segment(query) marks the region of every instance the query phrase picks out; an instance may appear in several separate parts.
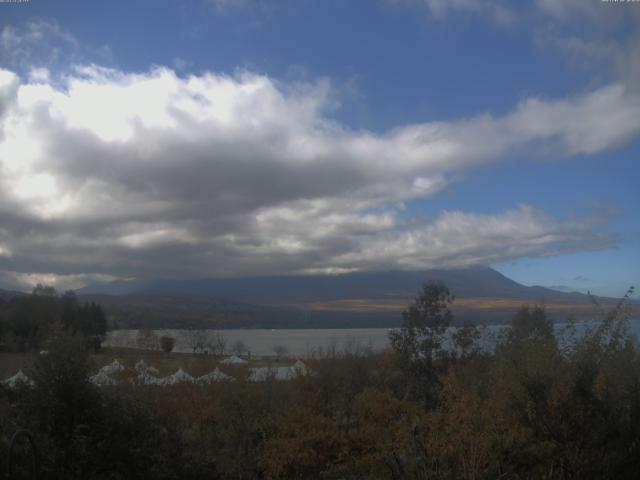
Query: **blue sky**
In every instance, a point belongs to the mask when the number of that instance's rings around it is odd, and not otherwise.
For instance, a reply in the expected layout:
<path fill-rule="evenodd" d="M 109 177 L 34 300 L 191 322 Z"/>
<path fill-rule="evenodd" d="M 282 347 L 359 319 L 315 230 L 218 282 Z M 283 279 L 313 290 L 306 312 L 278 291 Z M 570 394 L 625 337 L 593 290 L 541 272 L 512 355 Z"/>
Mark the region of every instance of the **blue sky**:
<path fill-rule="evenodd" d="M 640 217 L 636 209 L 640 174 L 640 5 L 573 0 L 506 3 L 469 0 L 272 1 L 254 0 L 55 2 L 0 3 L 0 66 L 5 72 L 0 84 L 0 143 L 4 208 L 0 214 L 0 280 L 6 286 L 23 287 L 41 281 L 72 287 L 96 281 L 136 277 L 242 275 L 456 267 L 489 264 L 519 282 L 616 295 L 639 283 Z"/>

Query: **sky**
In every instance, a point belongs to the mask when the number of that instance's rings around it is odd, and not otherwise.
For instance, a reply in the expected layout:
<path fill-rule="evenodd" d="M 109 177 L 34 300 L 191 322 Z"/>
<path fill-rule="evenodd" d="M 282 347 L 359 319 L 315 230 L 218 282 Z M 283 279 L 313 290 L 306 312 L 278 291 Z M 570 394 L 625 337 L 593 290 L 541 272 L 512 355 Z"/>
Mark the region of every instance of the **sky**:
<path fill-rule="evenodd" d="M 292 274 L 340 274 L 355 271 L 414 270 L 490 266 L 524 284 L 618 296 L 640 280 L 640 159 L 640 3 L 591 0 L 539 0 L 515 2 L 472 0 L 220 0 L 58 1 L 0 2 L 0 287 L 26 290 L 41 282 L 63 289 L 122 279 L 191 278 Z"/>

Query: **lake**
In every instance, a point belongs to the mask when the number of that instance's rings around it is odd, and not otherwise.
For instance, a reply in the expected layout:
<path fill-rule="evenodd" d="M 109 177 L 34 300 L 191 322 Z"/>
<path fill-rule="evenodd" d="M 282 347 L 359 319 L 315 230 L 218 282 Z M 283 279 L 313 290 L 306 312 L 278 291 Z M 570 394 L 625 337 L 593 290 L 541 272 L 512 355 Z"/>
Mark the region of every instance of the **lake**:
<path fill-rule="evenodd" d="M 319 353 L 334 350 L 339 353 L 348 352 L 382 351 L 388 344 L 388 328 L 375 328 L 359 329 L 253 329 L 207 330 L 208 338 L 213 339 L 217 332 L 224 337 L 228 351 L 238 341 L 243 342 L 252 355 L 263 356 L 275 355 L 275 349 L 280 346 L 284 347 L 289 355 L 303 357 L 313 353 Z M 137 342 L 138 330 L 114 330 L 109 332 L 103 346 L 138 348 Z M 158 336 L 170 336 L 176 338 L 175 352 L 190 353 L 192 350 L 186 330 L 172 329 L 158 329 L 153 332 Z M 482 327 L 482 337 L 480 341 L 482 348 L 489 349 L 495 344 L 497 337 L 509 326 L 499 325 Z M 571 341 L 571 336 L 566 323 L 557 323 L 554 327 L 561 344 Z M 597 321 L 575 323 L 575 336 L 579 337 L 587 330 L 598 325 Z M 629 321 L 629 327 L 636 337 L 640 339 L 640 329 L 637 322 Z M 449 336 L 456 330 L 452 327 L 448 332 Z"/>
<path fill-rule="evenodd" d="M 275 355 L 275 348 L 281 346 L 285 348 L 288 354 L 296 356 L 306 356 L 321 349 L 334 349 L 339 352 L 362 350 L 366 348 L 375 351 L 383 350 L 388 342 L 387 336 L 388 328 L 372 328 L 370 329 L 253 329 L 207 330 L 211 339 L 218 332 L 224 337 L 228 350 L 238 341 L 242 341 L 253 355 L 264 356 Z M 125 347 L 137 347 L 138 330 L 115 330 L 108 332 L 104 346 Z M 186 330 L 172 329 L 159 329 L 154 331 L 159 336 L 170 336 L 176 338 L 175 352 L 190 353 L 192 350 Z"/>

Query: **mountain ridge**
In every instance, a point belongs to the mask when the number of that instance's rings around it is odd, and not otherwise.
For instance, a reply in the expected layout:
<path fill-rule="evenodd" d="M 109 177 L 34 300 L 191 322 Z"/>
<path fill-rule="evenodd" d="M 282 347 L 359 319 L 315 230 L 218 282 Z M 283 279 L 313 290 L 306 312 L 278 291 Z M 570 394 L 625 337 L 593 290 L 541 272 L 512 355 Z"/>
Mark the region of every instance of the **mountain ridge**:
<path fill-rule="evenodd" d="M 79 297 L 102 304 L 116 327 L 138 327 L 150 322 L 158 327 L 257 328 L 318 328 L 383 326 L 390 327 L 399 325 L 401 311 L 415 298 L 422 284 L 428 281 L 443 281 L 458 299 L 454 304 L 454 313 L 459 321 L 468 319 L 480 323 L 503 323 L 509 321 L 518 306 L 527 303 L 545 304 L 550 315 L 556 320 L 566 319 L 569 314 L 583 319 L 594 313 L 591 299 L 586 295 L 575 292 L 562 292 L 539 286 L 523 286 L 491 268 L 475 267 L 455 270 L 397 271 L 366 273 L 351 273 L 338 276 L 277 276 L 175 280 L 171 279 L 123 282 L 90 286 L 77 291 Z M 617 299 L 597 297 L 602 304 L 614 303 Z"/>
<path fill-rule="evenodd" d="M 514 281 L 493 269 L 476 267 L 456 270 L 393 271 L 379 272 L 357 272 L 334 276 L 327 275 L 291 276 L 259 276 L 253 277 L 186 279 L 181 280 L 163 279 L 144 281 L 119 281 L 92 285 L 76 290 L 79 295 L 92 294 L 121 295 L 151 293 L 179 293 L 197 296 L 204 295 L 221 299 L 261 304 L 270 304 L 297 301 L 334 300 L 382 295 L 403 298 L 412 298 L 424 282 L 432 280 L 443 281 L 456 296 L 523 298 L 558 297 L 576 299 L 587 299 L 586 295 L 575 292 L 563 292 L 540 286 L 525 286 Z"/>

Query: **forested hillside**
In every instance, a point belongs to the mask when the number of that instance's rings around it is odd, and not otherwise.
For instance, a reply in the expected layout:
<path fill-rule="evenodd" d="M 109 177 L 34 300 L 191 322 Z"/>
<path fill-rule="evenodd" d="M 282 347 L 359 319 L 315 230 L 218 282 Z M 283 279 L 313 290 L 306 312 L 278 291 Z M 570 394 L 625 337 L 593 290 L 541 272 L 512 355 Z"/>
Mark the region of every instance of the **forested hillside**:
<path fill-rule="evenodd" d="M 41 466 L 46 478 L 74 479 L 135 478 L 180 479 L 284 479 L 317 478 L 340 479 L 503 479 L 544 478 L 549 480 L 635 478 L 640 466 L 640 351 L 627 330 L 626 298 L 612 309 L 602 310 L 599 325 L 560 348 L 543 307 L 525 305 L 512 315 L 512 328 L 499 338 L 496 350 L 489 353 L 477 347 L 478 331 L 472 324 L 463 325 L 454 336 L 456 351 L 443 348 L 442 333 L 454 319 L 451 310 L 453 298 L 445 286 L 429 283 L 403 312 L 402 328 L 391 335 L 391 348 L 380 355 L 328 352 L 306 359 L 312 373 L 286 381 L 251 382 L 244 367 L 235 367 L 233 381 L 214 382 L 206 386 L 184 383 L 166 387 L 125 384 L 98 388 L 87 380 L 93 367 L 84 342 L 61 332 L 48 339 L 49 355 L 40 355 L 28 373 L 35 385 L 14 390 L 0 387 L 0 473 L 5 474 L 9 437 L 20 428 L 30 429 L 41 456 Z M 28 471 L 31 466 L 28 455 L 15 468 Z"/>
<path fill-rule="evenodd" d="M 457 300 L 454 307 L 456 322 L 472 321 L 477 324 L 508 323 L 515 308 L 524 303 L 540 303 L 546 306 L 547 315 L 555 321 L 564 321 L 568 318 L 587 319 L 593 316 L 592 302 L 587 295 L 555 291 L 547 288 L 523 286 L 490 268 L 466 268 L 456 270 L 400 271 L 322 275 L 202 279 L 196 280 L 162 280 L 115 282 L 91 286 L 78 290 L 79 298 L 101 305 L 109 316 L 112 328 L 139 328 L 144 325 L 151 325 L 155 328 L 340 328 L 397 327 L 400 323 L 399 311 L 413 298 L 416 290 L 426 281 L 440 281 L 449 285 Z M 602 303 L 612 303 L 615 299 L 599 298 Z"/>
<path fill-rule="evenodd" d="M 39 286 L 29 295 L 8 292 L 4 297 L 0 297 L 0 349 L 15 352 L 36 351 L 43 347 L 47 340 L 57 331 L 63 331 L 72 335 L 80 335 L 93 349 L 98 349 L 103 338 L 106 333 L 107 319 L 101 307 L 93 302 L 80 302 L 74 292 L 70 291 L 60 295 L 51 287 Z"/>

